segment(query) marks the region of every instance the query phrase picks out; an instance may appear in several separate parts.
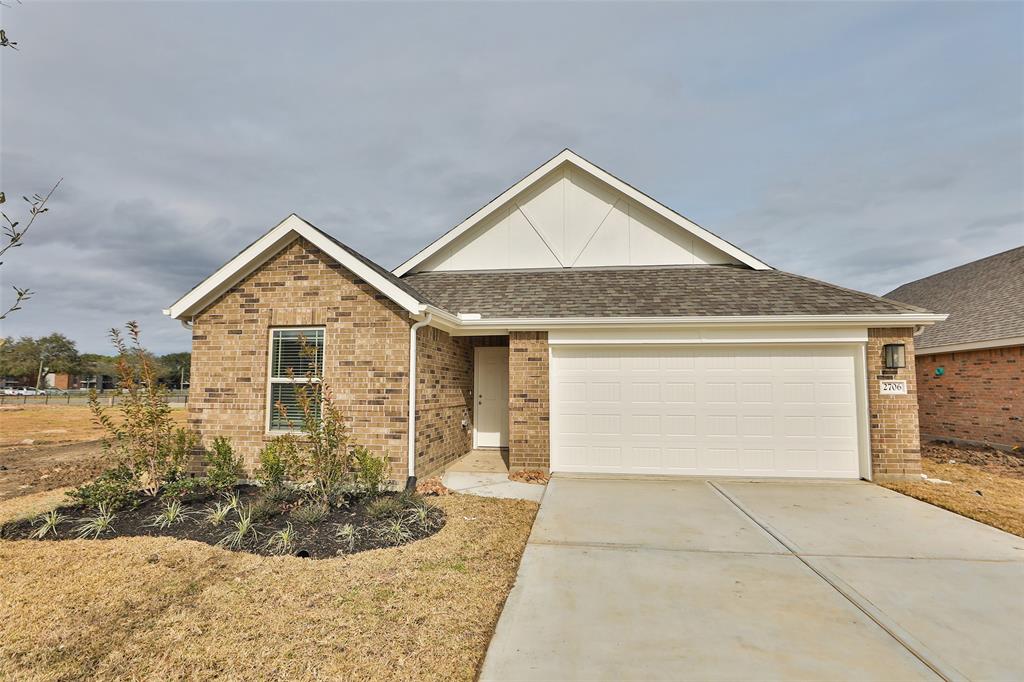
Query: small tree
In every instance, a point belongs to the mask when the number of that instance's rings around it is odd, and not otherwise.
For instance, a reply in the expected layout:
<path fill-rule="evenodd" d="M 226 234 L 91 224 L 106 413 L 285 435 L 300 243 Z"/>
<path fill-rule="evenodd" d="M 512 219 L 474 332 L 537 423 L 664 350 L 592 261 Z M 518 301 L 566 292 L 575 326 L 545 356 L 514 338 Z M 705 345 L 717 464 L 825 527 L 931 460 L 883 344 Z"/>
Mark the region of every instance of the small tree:
<path fill-rule="evenodd" d="M 127 338 L 117 329 L 110 330 L 110 336 L 117 353 L 116 368 L 121 399 L 117 406 L 122 418 L 116 421 L 101 404 L 95 390 L 90 392 L 89 404 L 96 422 L 106 430 L 105 448 L 117 461 L 130 469 L 145 493 L 155 496 L 164 483 L 173 480 L 179 476 L 190 453 L 199 444 L 195 432 L 175 427 L 164 389 L 157 382 L 157 370 L 151 356 L 141 347 L 139 323 L 132 321 L 126 324 Z"/>

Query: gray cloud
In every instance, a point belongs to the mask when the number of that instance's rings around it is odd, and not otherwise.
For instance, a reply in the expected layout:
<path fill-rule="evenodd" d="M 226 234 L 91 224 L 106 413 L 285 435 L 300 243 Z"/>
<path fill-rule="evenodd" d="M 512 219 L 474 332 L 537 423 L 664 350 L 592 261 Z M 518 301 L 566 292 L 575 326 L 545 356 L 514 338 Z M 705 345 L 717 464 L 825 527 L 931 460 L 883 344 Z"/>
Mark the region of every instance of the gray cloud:
<path fill-rule="evenodd" d="M 141 319 L 148 342 L 159 352 L 187 348 L 188 335 L 159 311 L 293 210 L 386 266 L 395 266 L 566 145 L 708 228 L 778 267 L 880 294 L 910 279 L 1024 243 L 1024 53 L 1018 33 L 1024 8 L 1010 4 L 643 4 L 51 3 L 18 4 L 5 12 L 4 26 L 23 48 L 2 58 L 2 184 L 9 197 L 47 188 L 60 175 L 66 182 L 29 240 L 4 266 L 4 282 L 30 286 L 40 293 L 4 325 L 5 336 L 65 331 L 86 351 L 105 350 L 105 329 L 131 318 Z"/>

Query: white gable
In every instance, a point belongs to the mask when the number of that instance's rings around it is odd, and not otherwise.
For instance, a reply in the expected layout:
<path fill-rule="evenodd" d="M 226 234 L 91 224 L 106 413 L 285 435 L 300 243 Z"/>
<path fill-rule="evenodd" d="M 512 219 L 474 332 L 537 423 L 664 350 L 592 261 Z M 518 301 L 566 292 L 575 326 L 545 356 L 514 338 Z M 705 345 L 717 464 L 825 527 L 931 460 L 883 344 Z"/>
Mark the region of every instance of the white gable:
<path fill-rule="evenodd" d="M 485 270 L 492 269 L 687 264 L 744 264 L 761 270 L 769 267 L 566 150 L 394 271 L 397 275 L 415 271 Z"/>

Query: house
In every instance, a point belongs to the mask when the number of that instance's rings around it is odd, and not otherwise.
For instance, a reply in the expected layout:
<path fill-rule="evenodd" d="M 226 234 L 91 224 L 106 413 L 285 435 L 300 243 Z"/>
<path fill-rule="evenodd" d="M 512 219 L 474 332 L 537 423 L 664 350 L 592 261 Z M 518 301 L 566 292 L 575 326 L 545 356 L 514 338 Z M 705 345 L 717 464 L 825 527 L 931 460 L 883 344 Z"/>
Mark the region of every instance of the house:
<path fill-rule="evenodd" d="M 888 298 L 949 313 L 948 320 L 925 329 L 915 342 L 921 432 L 924 439 L 942 439 L 1007 448 L 1024 444 L 1024 247 L 1018 247 L 904 285 L 887 294 Z"/>
<path fill-rule="evenodd" d="M 206 439 L 229 436 L 252 468 L 260 447 L 291 424 L 273 405 L 294 406 L 295 385 L 289 377 L 301 342 L 322 352 L 324 373 L 359 442 L 387 454 L 395 480 L 432 475 L 473 448 L 503 448 L 512 469 L 624 474 L 866 478 L 910 476 L 920 473 L 913 329 L 945 319 L 924 309 L 782 272 L 687 219 L 566 149 L 390 272 L 293 214 L 164 311 L 192 329 L 193 346 L 189 421 Z"/>

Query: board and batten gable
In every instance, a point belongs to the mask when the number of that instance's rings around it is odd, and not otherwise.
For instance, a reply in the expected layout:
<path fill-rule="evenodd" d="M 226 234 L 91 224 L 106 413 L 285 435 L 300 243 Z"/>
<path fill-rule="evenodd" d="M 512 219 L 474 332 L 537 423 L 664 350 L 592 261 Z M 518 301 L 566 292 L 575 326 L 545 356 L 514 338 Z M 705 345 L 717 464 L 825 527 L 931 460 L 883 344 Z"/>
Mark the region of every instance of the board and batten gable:
<path fill-rule="evenodd" d="M 741 262 L 574 164 L 563 162 L 496 208 L 477 223 L 410 270 L 414 272 L 440 271 L 651 265 L 737 265 Z"/>

